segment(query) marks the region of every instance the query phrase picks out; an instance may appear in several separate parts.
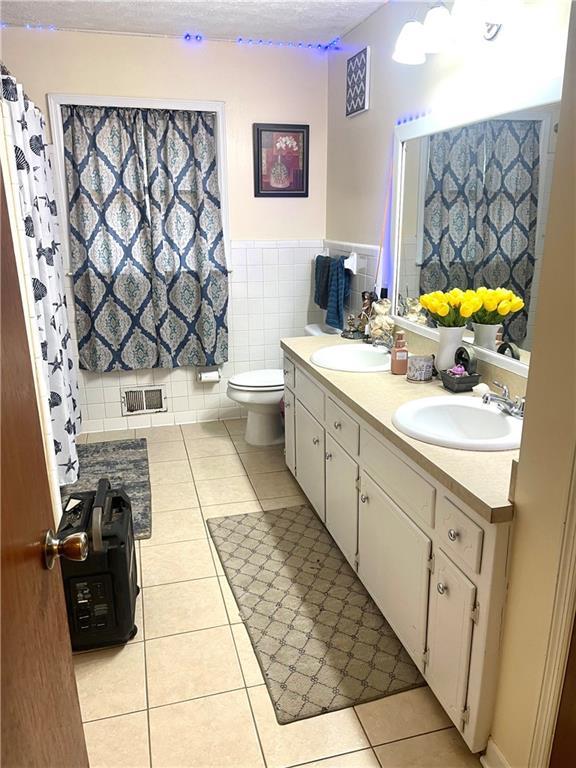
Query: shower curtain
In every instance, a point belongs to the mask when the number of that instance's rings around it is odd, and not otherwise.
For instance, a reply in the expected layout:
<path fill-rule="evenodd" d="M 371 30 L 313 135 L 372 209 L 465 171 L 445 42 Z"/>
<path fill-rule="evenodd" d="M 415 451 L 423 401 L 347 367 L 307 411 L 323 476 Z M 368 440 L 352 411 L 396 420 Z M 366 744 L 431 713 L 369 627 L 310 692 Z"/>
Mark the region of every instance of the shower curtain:
<path fill-rule="evenodd" d="M 77 373 L 73 355 L 73 343 L 70 337 L 64 285 L 64 272 L 60 247 L 59 226 L 55 201 L 51 163 L 47 151 L 44 116 L 24 93 L 21 85 L 2 66 L 2 97 L 4 120 L 14 157 L 15 175 L 18 185 L 18 200 L 24 231 L 33 300 L 41 349 L 42 371 L 49 397 L 48 403 L 54 451 L 60 484 L 76 482 L 78 475 L 78 463 L 75 437 L 81 421 L 78 399 Z"/>
<path fill-rule="evenodd" d="M 228 302 L 228 275 L 225 261 L 216 151 L 215 114 L 189 111 L 81 106 L 66 106 L 62 109 L 78 336 L 81 367 L 93 371 L 132 370 L 165 367 L 218 365 L 228 360 L 227 306 Z"/>
<path fill-rule="evenodd" d="M 504 337 L 519 344 L 525 337 L 535 263 L 535 243 L 538 201 L 540 120 L 493 120 L 432 135 L 429 141 L 429 166 L 425 198 L 424 223 L 424 250 L 420 279 L 420 289 L 422 293 L 459 287 L 465 289 L 485 285 L 491 288 L 502 286 L 513 290 L 524 299 L 525 308 L 504 322 Z"/>

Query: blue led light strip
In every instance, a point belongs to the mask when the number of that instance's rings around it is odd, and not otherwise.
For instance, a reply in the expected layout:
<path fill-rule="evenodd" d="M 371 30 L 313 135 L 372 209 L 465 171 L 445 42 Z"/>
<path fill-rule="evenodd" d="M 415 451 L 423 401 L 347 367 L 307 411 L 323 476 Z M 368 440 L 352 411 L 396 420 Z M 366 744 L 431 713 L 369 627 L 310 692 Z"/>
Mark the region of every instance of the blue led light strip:
<path fill-rule="evenodd" d="M 239 37 L 235 40 L 238 44 L 252 46 L 272 46 L 289 48 L 294 49 L 306 49 L 323 51 L 340 50 L 340 38 L 336 37 L 328 43 L 312 43 L 285 41 L 280 41 L 268 40 L 260 38 L 251 38 Z"/>

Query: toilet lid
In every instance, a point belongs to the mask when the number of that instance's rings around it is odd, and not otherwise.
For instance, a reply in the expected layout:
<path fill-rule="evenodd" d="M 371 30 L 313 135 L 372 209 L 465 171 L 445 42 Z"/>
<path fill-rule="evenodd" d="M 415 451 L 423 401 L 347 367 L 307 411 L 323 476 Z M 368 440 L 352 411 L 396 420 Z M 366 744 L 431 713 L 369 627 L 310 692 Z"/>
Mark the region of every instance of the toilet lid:
<path fill-rule="evenodd" d="M 233 387 L 255 390 L 259 389 L 266 390 L 272 390 L 283 389 L 284 385 L 283 369 L 266 369 L 246 372 L 232 376 L 229 380 L 229 384 Z"/>

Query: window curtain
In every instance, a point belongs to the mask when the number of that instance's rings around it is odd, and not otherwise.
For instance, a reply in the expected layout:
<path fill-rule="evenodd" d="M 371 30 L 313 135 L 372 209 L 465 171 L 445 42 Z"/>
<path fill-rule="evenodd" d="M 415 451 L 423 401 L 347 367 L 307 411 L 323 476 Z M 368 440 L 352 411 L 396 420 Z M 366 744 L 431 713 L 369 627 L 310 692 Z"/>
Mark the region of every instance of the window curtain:
<path fill-rule="evenodd" d="M 228 302 L 228 276 L 225 261 L 216 151 L 215 114 L 202 112 L 81 106 L 66 106 L 62 109 L 77 330 L 81 368 L 92 371 L 135 370 L 144 368 L 217 365 L 228 360 L 227 306 Z"/>
<path fill-rule="evenodd" d="M 464 289 L 485 285 L 492 288 L 503 286 L 515 291 L 524 299 L 525 308 L 504 322 L 504 337 L 520 344 L 525 337 L 535 263 L 535 242 L 538 202 L 540 121 L 520 120 L 496 120 L 435 134 L 429 138 L 429 164 L 425 198 L 424 221 L 424 251 L 420 276 L 421 293 L 458 287 Z"/>
<path fill-rule="evenodd" d="M 48 399 L 46 410 L 49 414 L 47 439 L 52 445 L 60 484 L 76 482 L 78 475 L 78 462 L 75 437 L 81 423 L 81 416 L 78 404 L 77 372 L 68 320 L 59 230 L 51 164 L 45 132 L 45 122 L 43 114 L 25 94 L 22 87 L 6 69 L 2 67 L 2 105 L 8 149 L 12 150 L 14 161 L 12 167 L 17 188 L 12 187 L 20 214 L 26 250 L 26 275 L 29 279 L 30 303 L 35 313 L 39 347 L 35 356 L 40 375 L 45 382 Z"/>

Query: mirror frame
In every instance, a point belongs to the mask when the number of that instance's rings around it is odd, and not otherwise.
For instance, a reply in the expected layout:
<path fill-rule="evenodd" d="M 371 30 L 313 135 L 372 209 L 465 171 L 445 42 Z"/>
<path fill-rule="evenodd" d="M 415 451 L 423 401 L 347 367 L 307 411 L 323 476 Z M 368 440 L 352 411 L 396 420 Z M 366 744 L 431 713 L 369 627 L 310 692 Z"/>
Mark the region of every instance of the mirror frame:
<path fill-rule="evenodd" d="M 492 119 L 499 118 L 512 113 L 549 107 L 561 103 L 561 84 L 553 83 L 539 101 L 508 106 L 504 109 L 500 106 L 497 111 L 489 110 L 463 111 L 460 115 L 456 109 L 453 114 L 443 115 L 430 114 L 395 126 L 394 137 L 392 180 L 391 223 L 391 250 L 393 261 L 392 300 L 392 314 L 396 325 L 435 341 L 440 337 L 437 329 L 426 327 L 405 319 L 397 313 L 398 293 L 400 270 L 401 232 L 403 209 L 405 144 L 409 140 L 429 136 L 435 133 Z M 477 358 L 526 378 L 529 372 L 529 363 L 519 361 L 498 353 L 473 345 Z"/>

